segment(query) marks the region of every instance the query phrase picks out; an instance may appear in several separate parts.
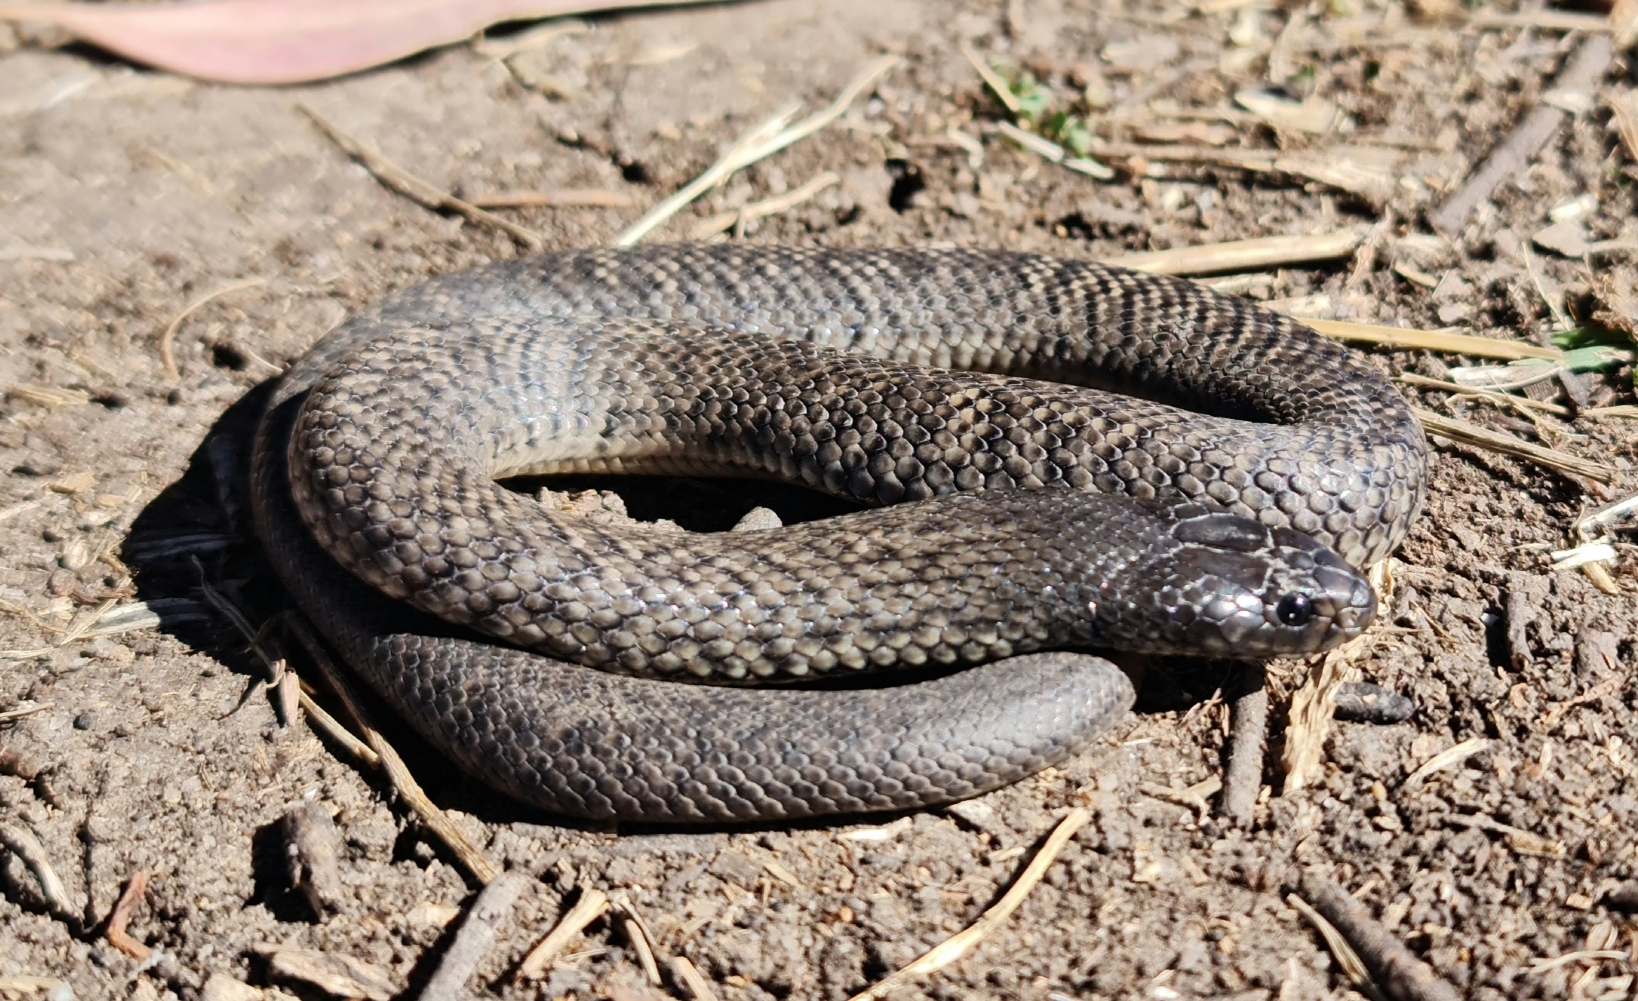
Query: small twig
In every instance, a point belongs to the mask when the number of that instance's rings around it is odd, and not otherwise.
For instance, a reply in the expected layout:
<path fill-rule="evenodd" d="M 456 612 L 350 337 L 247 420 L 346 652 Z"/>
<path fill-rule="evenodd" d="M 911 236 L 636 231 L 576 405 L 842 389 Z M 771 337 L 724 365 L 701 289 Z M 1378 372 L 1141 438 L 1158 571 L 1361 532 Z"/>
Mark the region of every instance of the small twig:
<path fill-rule="evenodd" d="M 473 222 L 501 230 L 527 249 L 537 251 L 545 247 L 544 239 L 537 233 L 493 214 L 406 171 L 390 161 L 374 147 L 348 134 L 310 106 L 300 102 L 296 107 L 310 118 L 340 149 L 356 161 L 387 187 L 434 211 L 452 211 Z"/>
<path fill-rule="evenodd" d="M 1362 991 L 1366 984 L 1378 985 L 1392 1001 L 1458 1001 L 1458 992 L 1428 965 L 1403 945 L 1354 898 L 1334 882 L 1311 869 L 1304 874 L 1301 883 L 1301 897 L 1294 895 L 1287 898 L 1314 923 Z M 1361 975 L 1370 974 L 1362 983 L 1352 972 L 1356 967 Z M 1352 957 L 1352 965 L 1343 958 L 1344 953 Z"/>
<path fill-rule="evenodd" d="M 47 907 L 54 916 L 66 921 L 73 921 L 73 914 L 64 884 L 53 868 L 43 846 L 33 832 L 23 825 L 0 822 L 0 846 L 12 852 L 34 876 Z"/>
<path fill-rule="evenodd" d="M 1190 275 L 1258 269 L 1274 266 L 1339 258 L 1351 254 L 1363 239 L 1359 233 L 1349 230 L 1314 236 L 1286 236 L 1234 241 L 1104 259 L 1102 263 L 1144 272 L 1174 275 Z"/>
<path fill-rule="evenodd" d="M 1564 965 L 1581 962 L 1602 962 L 1608 960 L 1630 960 L 1631 956 L 1626 951 L 1611 949 L 1579 950 L 1550 958 L 1532 957 L 1529 973 L 1538 975 Z"/>
<path fill-rule="evenodd" d="M 677 956 L 672 959 L 672 968 L 677 978 L 695 1001 L 717 1001 L 717 997 L 704 977 L 686 957 Z"/>
<path fill-rule="evenodd" d="M 565 189 L 553 191 L 525 191 L 467 196 L 467 202 L 480 208 L 557 207 L 594 207 L 611 208 L 628 207 L 635 201 L 628 193 L 595 189 Z"/>
<path fill-rule="evenodd" d="M 464 833 L 429 799 L 400 756 L 370 723 L 368 715 L 354 694 L 350 685 L 306 623 L 297 616 L 290 616 L 288 626 L 307 651 L 353 723 L 354 728 L 365 736 L 365 741 L 380 760 L 380 765 L 396 792 L 435 837 L 442 841 L 478 882 L 486 885 L 502 872 L 497 865 L 471 843 Z"/>
<path fill-rule="evenodd" d="M 1060 821 L 1041 849 L 1001 900 L 987 910 L 969 927 L 942 942 L 913 962 L 854 997 L 849 1001 L 879 1001 L 916 979 L 939 970 L 960 958 L 967 950 L 987 936 L 1007 919 L 1024 901 L 1068 841 L 1090 818 L 1090 811 L 1077 807 Z"/>
<path fill-rule="evenodd" d="M 54 703 L 47 702 L 0 712 L 0 724 L 9 723 L 52 708 Z"/>
<path fill-rule="evenodd" d="M 285 843 L 286 871 L 292 887 L 304 897 L 316 918 L 321 921 L 341 908 L 343 893 L 337 859 L 337 831 L 329 811 L 317 801 L 303 800 L 287 810 L 282 819 L 282 831 Z"/>
<path fill-rule="evenodd" d="M 519 897 L 532 881 L 526 874 L 509 870 L 492 879 L 477 896 L 459 930 L 433 973 L 424 986 L 419 996 L 432 1001 L 470 997 L 465 985 L 491 947 L 500 927 L 510 915 Z"/>
<path fill-rule="evenodd" d="M 739 209 L 719 213 L 696 225 L 690 233 L 690 237 L 695 240 L 702 240 L 730 229 L 740 229 L 750 221 L 785 211 L 806 200 L 840 181 L 839 175 L 826 170 L 798 188 L 784 194 L 746 205 Z"/>
<path fill-rule="evenodd" d="M 795 109 L 783 111 L 751 131 L 695 179 L 661 202 L 621 233 L 613 242 L 617 248 L 634 245 L 688 204 L 742 168 L 763 159 L 827 126 L 846 111 L 856 98 L 899 62 L 898 56 L 886 56 L 873 63 L 841 92 L 832 104 L 821 111 L 793 125 L 785 126 Z"/>
<path fill-rule="evenodd" d="M 1521 410 L 1537 410 L 1559 416 L 1571 416 L 1571 411 L 1563 406 L 1529 398 L 1514 396 L 1487 388 L 1479 388 L 1427 377 L 1412 373 L 1403 373 L 1395 379 L 1404 384 L 1478 398 L 1495 404 Z"/>
<path fill-rule="evenodd" d="M 1071 156 L 1069 151 L 1057 143 L 1007 122 L 998 122 L 995 126 L 996 130 L 1022 148 L 1054 163 L 1099 180 L 1112 180 L 1117 175 L 1113 169 L 1091 158 Z"/>
<path fill-rule="evenodd" d="M 603 891 L 592 888 L 584 891 L 575 905 L 568 911 L 546 937 L 527 954 L 518 967 L 517 978 L 524 979 L 539 977 L 556 956 L 588 926 L 604 914 L 609 907 L 609 899 Z"/>
<path fill-rule="evenodd" d="M 114 948 L 140 961 L 148 958 L 153 953 L 151 949 L 128 934 L 127 928 L 134 911 L 145 893 L 147 886 L 146 872 L 136 871 L 130 878 L 108 917 L 105 928 L 105 938 Z"/>
<path fill-rule="evenodd" d="M 614 906 L 620 913 L 622 930 L 635 952 L 651 986 L 659 986 L 663 983 L 654 951 L 654 939 L 647 926 L 627 896 L 620 895 Z"/>
<path fill-rule="evenodd" d="M 199 309 L 222 296 L 247 288 L 266 285 L 266 280 L 261 278 L 252 278 L 230 284 L 197 298 L 183 309 L 162 332 L 157 341 L 157 349 L 167 377 L 173 381 L 181 377 L 174 358 L 174 338 L 181 324 L 191 315 Z"/>
<path fill-rule="evenodd" d="M 210 581 L 202 563 L 197 556 L 192 556 L 192 561 L 198 575 L 201 592 L 207 603 L 230 622 L 245 640 L 249 649 L 262 663 L 267 675 L 265 680 L 272 682 L 278 674 L 280 659 L 263 644 L 263 631 L 253 628 L 244 612 L 234 602 L 215 587 Z"/>
<path fill-rule="evenodd" d="M 299 696 L 299 704 L 309 721 L 329 737 L 342 745 L 350 754 L 371 768 L 380 767 L 380 758 L 370 747 L 361 741 L 350 731 L 314 701 L 306 691 L 300 691 Z"/>
<path fill-rule="evenodd" d="M 1572 475 L 1580 476 L 1604 485 L 1613 484 L 1619 475 L 1614 468 L 1559 451 L 1530 443 L 1509 435 L 1494 432 L 1474 424 L 1413 407 L 1412 411 L 1427 432 L 1467 444 L 1514 456 Z"/>
<path fill-rule="evenodd" d="M 1460 827 L 1484 830 L 1506 836 L 1510 848 L 1521 854 L 1550 858 L 1562 858 L 1566 853 L 1566 846 L 1561 842 L 1538 835 L 1530 831 L 1500 823 L 1486 816 L 1458 814 L 1448 814 L 1442 818 L 1444 822 Z"/>
<path fill-rule="evenodd" d="M 1466 183 L 1443 202 L 1428 218 L 1434 228 L 1452 236 L 1458 235 L 1477 206 L 1488 199 L 1500 185 L 1526 167 L 1554 136 L 1568 117 L 1565 111 L 1543 103 L 1534 109 L 1492 153 Z M 1614 52 L 1611 38 L 1600 34 L 1586 38 L 1553 83 L 1552 89 L 1570 91 L 1591 91 L 1603 76 L 1612 61 Z"/>
<path fill-rule="evenodd" d="M 1219 802 L 1218 814 L 1233 825 L 1242 828 L 1250 828 L 1256 799 L 1260 791 L 1264 760 L 1264 741 L 1267 727 L 1268 703 L 1264 671 L 1260 665 L 1248 664 L 1242 669 L 1241 684 L 1243 693 L 1233 702 L 1231 709 L 1232 724 L 1230 751 L 1223 777 L 1223 790 Z"/>
<path fill-rule="evenodd" d="M 1471 29 L 1530 28 L 1571 32 L 1607 32 L 1612 30 L 1611 19 L 1605 15 L 1550 9 L 1540 9 L 1516 14 L 1484 12 L 1474 15 L 1466 24 Z"/>
<path fill-rule="evenodd" d="M 1222 780 L 1214 775 L 1189 787 L 1180 789 L 1149 783 L 1142 783 L 1139 788 L 1143 794 L 1195 810 L 1203 816 L 1209 813 L 1208 798 L 1220 792 L 1223 786 Z"/>
<path fill-rule="evenodd" d="M 981 78 L 1007 110 L 1009 114 L 1017 115 L 1021 107 L 1017 97 L 1006 83 L 971 46 L 968 42 L 964 41 L 959 44 L 961 52 Z"/>

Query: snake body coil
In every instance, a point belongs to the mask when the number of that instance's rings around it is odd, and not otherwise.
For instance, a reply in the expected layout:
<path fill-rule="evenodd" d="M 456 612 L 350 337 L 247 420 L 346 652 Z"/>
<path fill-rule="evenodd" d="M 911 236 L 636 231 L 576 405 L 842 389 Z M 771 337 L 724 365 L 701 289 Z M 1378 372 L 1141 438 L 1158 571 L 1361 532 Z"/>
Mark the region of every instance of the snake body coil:
<path fill-rule="evenodd" d="M 1323 649 L 1363 629 L 1375 605 L 1356 571 L 1397 546 L 1422 500 L 1426 446 L 1402 398 L 1368 366 L 1294 322 L 1186 282 L 1031 255 L 953 251 L 839 251 L 715 246 L 549 254 L 432 280 L 353 318 L 318 344 L 285 377 L 258 437 L 255 493 L 260 534 L 287 587 L 345 658 L 434 743 L 502 791 L 553 810 L 594 817 L 674 821 L 762 818 L 911 807 L 957 798 L 1010 782 L 1081 747 L 1131 702 L 1126 678 L 1099 658 L 1041 651 L 1088 648 L 1258 657 Z M 770 476 L 888 509 L 780 529 L 699 535 L 642 524 L 613 529 L 553 511 L 495 485 L 496 477 L 572 470 Z M 926 664 L 984 666 L 918 685 L 856 692 L 717 688 Z M 659 677 L 712 682 L 714 686 L 657 684 Z"/>

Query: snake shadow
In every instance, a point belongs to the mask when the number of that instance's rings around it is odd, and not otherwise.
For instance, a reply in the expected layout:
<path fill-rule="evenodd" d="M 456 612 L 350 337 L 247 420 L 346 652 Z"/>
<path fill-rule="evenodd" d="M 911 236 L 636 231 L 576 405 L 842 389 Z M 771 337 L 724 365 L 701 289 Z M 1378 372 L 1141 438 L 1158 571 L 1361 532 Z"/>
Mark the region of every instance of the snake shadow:
<path fill-rule="evenodd" d="M 185 472 L 139 512 L 119 554 L 131 569 L 138 596 L 159 617 L 159 630 L 208 655 L 244 682 L 238 712 L 253 699 L 266 699 L 266 670 L 243 631 L 212 603 L 207 587 L 238 609 L 253 630 L 293 607 L 255 539 L 250 512 L 249 464 L 256 425 L 274 386 L 271 380 L 248 392 L 222 414 L 190 457 Z M 522 478 L 507 485 L 532 494 L 544 485 L 560 491 L 607 491 L 618 496 L 628 515 L 639 520 L 669 519 L 692 531 L 724 531 L 757 506 L 774 510 L 786 524 L 820 519 L 859 509 L 857 505 L 787 484 L 758 480 L 580 475 Z M 433 800 L 491 823 L 520 822 L 607 832 L 615 827 L 552 814 L 514 801 L 470 780 L 363 684 L 357 689 L 384 735 L 398 750 Z M 1141 675 L 1137 712 L 1179 711 L 1215 696 L 1233 697 L 1240 666 L 1229 662 L 1147 657 L 1133 673 Z M 619 824 L 622 835 L 835 826 L 841 817 L 808 821 L 691 826 Z M 828 686 L 893 686 L 927 680 L 943 672 L 928 670 L 831 681 Z M 304 657 L 292 641 L 282 645 L 300 672 Z M 371 773 L 368 780 L 387 793 L 385 778 Z M 344 748 L 331 747 L 338 759 L 349 759 Z M 898 815 L 870 814 L 871 823 Z"/>

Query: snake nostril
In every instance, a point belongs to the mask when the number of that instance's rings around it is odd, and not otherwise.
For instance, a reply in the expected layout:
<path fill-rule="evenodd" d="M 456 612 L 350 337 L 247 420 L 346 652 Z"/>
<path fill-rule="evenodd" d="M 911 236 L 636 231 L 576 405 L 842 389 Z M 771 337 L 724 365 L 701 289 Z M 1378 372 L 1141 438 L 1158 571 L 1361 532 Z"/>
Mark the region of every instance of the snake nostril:
<path fill-rule="evenodd" d="M 1276 606 L 1275 613 L 1280 622 L 1288 626 L 1298 627 L 1308 624 L 1314 613 L 1312 600 L 1306 593 L 1294 592 L 1283 596 Z"/>

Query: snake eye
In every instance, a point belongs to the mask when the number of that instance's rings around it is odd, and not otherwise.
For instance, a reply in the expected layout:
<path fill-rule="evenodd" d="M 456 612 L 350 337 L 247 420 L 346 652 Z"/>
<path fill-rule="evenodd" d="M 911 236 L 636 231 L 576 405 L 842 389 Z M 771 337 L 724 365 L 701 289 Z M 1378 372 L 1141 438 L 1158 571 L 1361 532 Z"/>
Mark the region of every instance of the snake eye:
<path fill-rule="evenodd" d="M 1301 591 L 1284 595 L 1276 605 L 1275 613 L 1280 622 L 1288 626 L 1299 627 L 1308 623 L 1313 615 L 1313 605 L 1309 596 Z"/>

